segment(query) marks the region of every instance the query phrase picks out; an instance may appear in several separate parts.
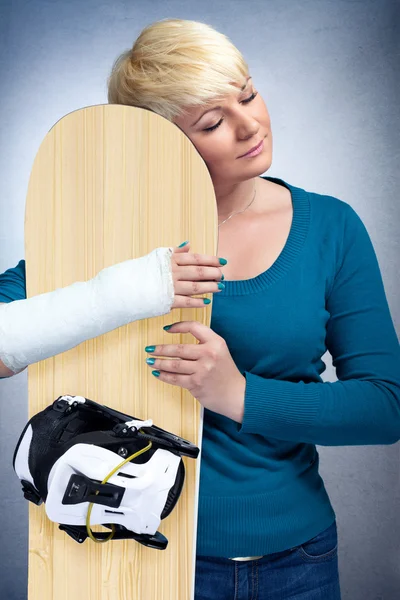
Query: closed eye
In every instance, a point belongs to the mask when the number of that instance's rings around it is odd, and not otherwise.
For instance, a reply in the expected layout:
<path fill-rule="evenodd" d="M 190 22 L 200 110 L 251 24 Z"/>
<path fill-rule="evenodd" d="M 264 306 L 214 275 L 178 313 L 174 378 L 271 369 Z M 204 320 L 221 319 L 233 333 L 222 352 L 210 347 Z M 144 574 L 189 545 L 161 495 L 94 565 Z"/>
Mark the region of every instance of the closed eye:
<path fill-rule="evenodd" d="M 219 127 L 224 119 L 222 117 L 221 120 L 215 125 L 209 128 L 204 129 L 203 131 L 208 132 L 212 131 Z M 253 92 L 253 94 L 248 98 L 241 102 L 246 104 L 251 102 L 257 96 L 258 92 Z"/>

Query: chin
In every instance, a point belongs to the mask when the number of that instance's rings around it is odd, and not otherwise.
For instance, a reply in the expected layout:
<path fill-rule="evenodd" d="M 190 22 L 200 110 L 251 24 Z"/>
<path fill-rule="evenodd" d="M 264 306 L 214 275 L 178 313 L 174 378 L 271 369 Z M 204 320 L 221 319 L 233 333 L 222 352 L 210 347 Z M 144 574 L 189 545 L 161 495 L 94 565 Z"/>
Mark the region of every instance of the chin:
<path fill-rule="evenodd" d="M 252 169 L 250 169 L 250 167 L 248 164 L 248 170 L 249 170 L 253 170 L 255 171 L 255 175 L 254 176 L 257 174 L 261 174 L 270 169 L 271 168 L 272 160 L 272 153 L 268 151 L 259 156 L 260 161 L 256 162 L 255 160 L 252 166 Z"/>

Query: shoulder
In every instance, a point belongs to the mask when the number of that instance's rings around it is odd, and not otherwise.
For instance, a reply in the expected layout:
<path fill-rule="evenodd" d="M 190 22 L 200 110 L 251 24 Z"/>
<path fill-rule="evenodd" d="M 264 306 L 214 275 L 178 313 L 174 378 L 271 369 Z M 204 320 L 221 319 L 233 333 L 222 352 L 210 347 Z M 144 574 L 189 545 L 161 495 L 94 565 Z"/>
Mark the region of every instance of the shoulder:
<path fill-rule="evenodd" d="M 336 237 L 341 243 L 345 237 L 351 237 L 353 232 L 362 230 L 366 232 L 366 228 L 360 215 L 357 210 L 353 206 L 343 199 L 333 195 L 312 191 L 303 190 L 307 194 L 309 199 L 311 216 L 314 224 L 319 230 L 329 232 L 329 236 Z"/>
<path fill-rule="evenodd" d="M 355 211 L 349 203 L 338 197 L 332 195 L 311 191 L 307 192 L 313 209 L 320 214 L 331 218 L 335 217 L 343 222 L 350 218 Z"/>
<path fill-rule="evenodd" d="M 357 209 L 344 200 L 331 195 L 312 192 L 310 193 L 310 200 L 315 218 L 319 226 L 324 227 L 331 231 L 331 235 L 339 241 L 343 251 L 346 247 L 351 246 L 356 239 L 363 239 L 368 245 L 372 242 L 367 228 Z"/>
<path fill-rule="evenodd" d="M 350 256 L 360 261 L 363 254 L 370 254 L 374 252 L 370 236 L 366 227 L 357 209 L 344 199 L 330 194 L 307 190 L 296 186 L 296 191 L 303 199 L 307 198 L 310 209 L 310 224 L 309 237 L 312 247 L 323 260 L 330 265 L 333 272 L 337 272 L 346 258 Z"/>
<path fill-rule="evenodd" d="M 344 224 L 347 219 L 357 218 L 357 214 L 350 204 L 344 200 L 333 195 L 309 190 L 293 183 L 290 183 L 280 178 L 274 178 L 270 177 L 269 179 L 288 187 L 292 195 L 299 199 L 302 206 L 308 203 L 310 207 L 312 216 L 321 221 L 326 223 L 330 222 L 331 228 L 335 221 L 337 225 Z"/>
<path fill-rule="evenodd" d="M 379 263 L 373 242 L 366 225 L 357 210 L 347 202 L 332 195 L 309 192 L 311 211 L 315 225 L 314 229 L 318 242 L 325 241 L 324 248 L 329 248 L 334 258 L 334 270 L 336 274 L 341 270 L 351 279 L 358 270 L 365 268 L 365 272 L 372 276 L 375 269 L 379 278 Z"/>

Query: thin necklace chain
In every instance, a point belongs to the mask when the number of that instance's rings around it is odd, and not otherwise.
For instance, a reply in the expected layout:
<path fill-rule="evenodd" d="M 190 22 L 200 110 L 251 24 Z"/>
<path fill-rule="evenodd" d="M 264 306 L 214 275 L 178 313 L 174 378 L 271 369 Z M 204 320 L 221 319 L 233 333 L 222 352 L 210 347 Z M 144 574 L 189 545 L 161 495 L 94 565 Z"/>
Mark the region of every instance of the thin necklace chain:
<path fill-rule="evenodd" d="M 246 208 L 240 211 L 237 211 L 231 214 L 228 218 L 221 222 L 218 226 L 219 227 L 224 223 L 230 219 L 232 217 L 237 214 L 239 214 L 245 211 L 253 202 L 256 196 L 256 181 L 254 184 L 254 188 L 255 188 L 253 197 L 249 204 L 246 207 Z"/>

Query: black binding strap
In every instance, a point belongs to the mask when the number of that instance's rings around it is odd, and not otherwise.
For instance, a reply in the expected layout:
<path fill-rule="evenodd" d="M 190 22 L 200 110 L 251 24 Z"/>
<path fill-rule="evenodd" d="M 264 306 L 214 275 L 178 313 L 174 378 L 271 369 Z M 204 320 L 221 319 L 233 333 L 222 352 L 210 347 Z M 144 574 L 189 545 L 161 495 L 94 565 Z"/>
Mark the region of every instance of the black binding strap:
<path fill-rule="evenodd" d="M 115 530 L 112 540 L 127 539 L 133 539 L 145 546 L 156 549 L 163 550 L 167 547 L 168 543 L 167 538 L 157 531 L 155 535 L 138 534 L 131 531 L 116 524 L 114 524 Z M 85 526 L 59 524 L 59 529 L 69 534 L 73 539 L 79 543 L 82 543 L 89 537 Z M 102 540 L 109 537 L 111 533 L 105 532 L 92 532 L 95 538 Z M 108 524 L 103 524 L 104 527 L 113 528 Z"/>
<path fill-rule="evenodd" d="M 132 420 L 141 420 L 97 403 L 89 399 L 85 398 L 85 403 L 70 404 L 60 396 L 53 403 L 53 410 L 68 414 L 75 410 L 90 413 L 96 413 L 114 421 L 115 425 L 111 430 L 119 437 L 124 437 L 137 436 L 141 439 L 151 441 L 158 445 L 158 447 L 167 449 L 180 455 L 184 455 L 194 459 L 198 457 L 200 451 L 198 447 L 190 441 L 178 436 L 155 425 L 143 427 L 143 432 L 126 427 L 124 422 Z"/>

